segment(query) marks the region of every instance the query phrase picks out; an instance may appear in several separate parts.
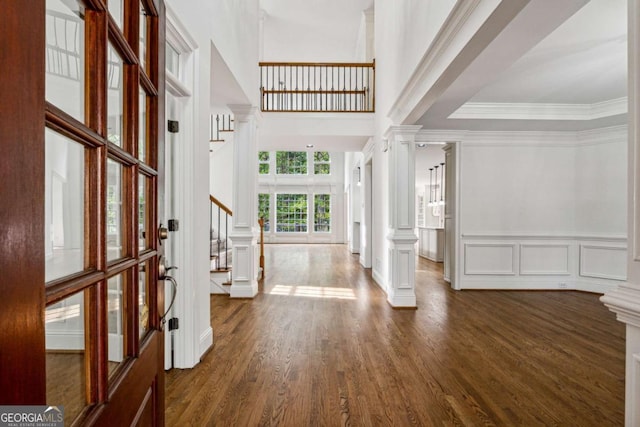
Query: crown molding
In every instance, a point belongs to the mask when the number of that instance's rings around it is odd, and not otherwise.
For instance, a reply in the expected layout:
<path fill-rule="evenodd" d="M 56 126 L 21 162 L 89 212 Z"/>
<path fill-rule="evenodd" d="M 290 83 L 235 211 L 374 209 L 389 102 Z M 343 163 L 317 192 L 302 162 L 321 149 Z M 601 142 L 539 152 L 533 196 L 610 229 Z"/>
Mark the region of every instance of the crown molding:
<path fill-rule="evenodd" d="M 430 45 L 389 111 L 388 115 L 394 123 L 402 123 L 404 118 L 409 114 L 415 102 L 412 102 L 417 93 L 422 94 L 426 93 L 425 83 L 429 74 L 433 72 L 434 64 L 443 58 L 445 54 L 462 34 L 466 30 L 470 27 L 469 23 L 475 11 L 482 2 L 478 0 L 469 0 L 467 1 L 457 1 Z M 478 27 L 477 23 L 472 27 Z"/>
<path fill-rule="evenodd" d="M 474 119 L 497 120 L 559 120 L 586 121 L 624 114 L 628 111 L 628 102 L 626 97 L 591 104 L 529 103 L 494 103 L 472 102 L 466 103 L 448 117 L 450 119 Z"/>

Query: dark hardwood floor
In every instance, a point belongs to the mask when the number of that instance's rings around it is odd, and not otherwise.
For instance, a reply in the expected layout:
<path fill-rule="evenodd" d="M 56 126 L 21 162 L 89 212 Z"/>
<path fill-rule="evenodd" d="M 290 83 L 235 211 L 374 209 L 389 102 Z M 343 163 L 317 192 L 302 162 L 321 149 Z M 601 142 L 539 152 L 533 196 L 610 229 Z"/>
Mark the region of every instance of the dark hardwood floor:
<path fill-rule="evenodd" d="M 442 266 L 419 258 L 416 278 L 418 310 L 394 310 L 386 302 L 385 295 L 344 245 L 267 245 L 266 250 L 266 278 L 254 300 L 233 300 L 225 296 L 211 296 L 215 346 L 194 370 L 171 370 L 166 377 L 167 426 L 195 425 L 242 426 L 270 425 L 289 426 L 336 426 L 341 425 L 496 426 L 622 426 L 624 422 L 624 327 L 598 300 L 599 295 L 569 291 L 557 292 L 452 291 L 442 279 Z"/>

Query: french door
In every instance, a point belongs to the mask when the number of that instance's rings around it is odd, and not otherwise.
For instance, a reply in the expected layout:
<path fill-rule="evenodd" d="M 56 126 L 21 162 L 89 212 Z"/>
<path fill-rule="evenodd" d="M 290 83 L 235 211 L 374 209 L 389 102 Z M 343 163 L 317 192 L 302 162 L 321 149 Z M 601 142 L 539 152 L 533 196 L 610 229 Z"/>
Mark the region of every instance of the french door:
<path fill-rule="evenodd" d="M 48 405 L 64 407 L 65 425 L 164 425 L 163 334 L 164 285 L 157 275 L 163 261 L 159 225 L 158 193 L 162 186 L 164 126 L 164 6 L 162 0 L 0 0 L 3 22 L 0 26 L 0 61 L 5 69 L 0 77 L 1 201 L 0 266 L 4 277 L 0 292 L 0 405 Z"/>

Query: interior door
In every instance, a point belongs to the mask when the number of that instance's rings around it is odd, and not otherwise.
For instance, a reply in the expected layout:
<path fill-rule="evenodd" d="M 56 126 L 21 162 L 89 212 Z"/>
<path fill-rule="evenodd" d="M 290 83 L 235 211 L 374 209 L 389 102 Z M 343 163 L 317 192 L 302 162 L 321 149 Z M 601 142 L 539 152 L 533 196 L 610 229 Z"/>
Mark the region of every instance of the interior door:
<path fill-rule="evenodd" d="M 65 424 L 111 425 L 164 425 L 163 325 L 164 285 L 158 276 L 162 253 L 157 230 L 164 158 L 164 6 L 161 0 L 34 0 L 27 3 L 10 0 L 0 0 L 4 23 L 0 27 L 0 59 L 9 75 L 0 79 L 0 134 L 3 144 L 0 196 L 4 199 L 1 210 L 3 225 L 0 235 L 0 261 L 5 279 L 0 306 L 0 404 L 63 406 Z"/>

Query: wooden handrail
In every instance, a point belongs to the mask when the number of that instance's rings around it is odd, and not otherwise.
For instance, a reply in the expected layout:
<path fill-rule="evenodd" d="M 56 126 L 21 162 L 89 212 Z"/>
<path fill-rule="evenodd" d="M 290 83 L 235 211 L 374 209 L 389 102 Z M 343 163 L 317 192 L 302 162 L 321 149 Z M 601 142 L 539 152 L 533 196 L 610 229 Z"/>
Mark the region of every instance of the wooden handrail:
<path fill-rule="evenodd" d="M 368 67 L 375 68 L 375 61 L 365 63 L 367 62 L 341 63 L 337 62 L 333 63 L 326 63 L 304 62 L 259 62 L 259 66 L 304 66 L 331 67 Z"/>
<path fill-rule="evenodd" d="M 216 198 L 214 196 L 210 195 L 210 201 L 215 204 L 221 209 L 228 214 L 228 215 L 233 216 L 231 209 L 230 209 L 220 201 Z"/>
<path fill-rule="evenodd" d="M 341 63 L 283 62 L 259 62 L 260 72 L 260 82 L 261 110 L 265 112 L 283 111 L 326 112 L 340 113 L 357 112 L 375 112 L 375 61 L 366 63 L 362 62 Z"/>

